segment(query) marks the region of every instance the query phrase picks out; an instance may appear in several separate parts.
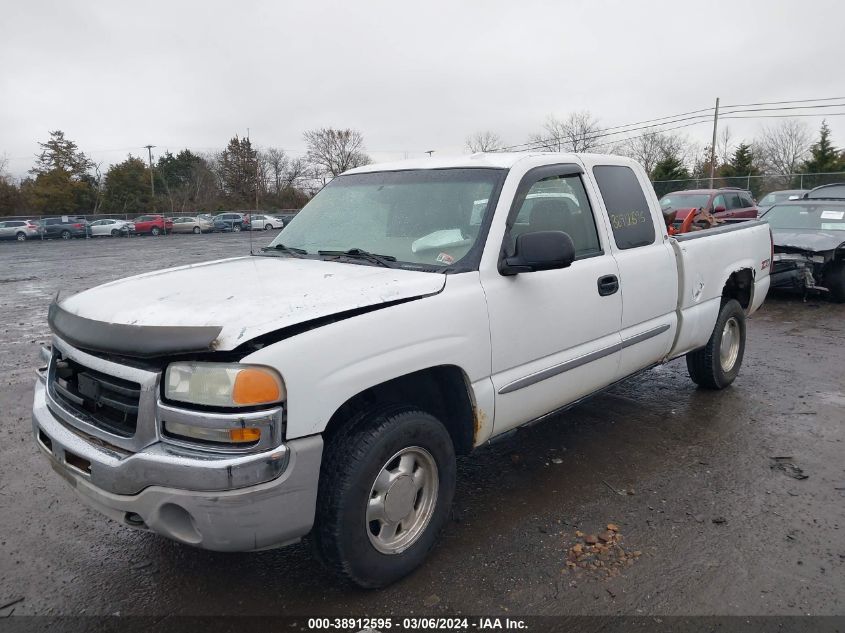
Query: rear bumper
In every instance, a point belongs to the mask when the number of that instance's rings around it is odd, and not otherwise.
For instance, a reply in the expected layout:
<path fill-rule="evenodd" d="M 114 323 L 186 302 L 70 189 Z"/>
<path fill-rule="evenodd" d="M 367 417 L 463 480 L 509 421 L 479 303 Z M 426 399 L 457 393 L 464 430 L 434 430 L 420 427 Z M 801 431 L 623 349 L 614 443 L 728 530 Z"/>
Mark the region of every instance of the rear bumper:
<path fill-rule="evenodd" d="M 53 415 L 47 405 L 45 386 L 40 380 L 36 385 L 33 413 L 33 428 L 37 445 L 49 459 L 52 468 L 65 479 L 87 505 L 129 527 L 152 531 L 180 542 L 215 551 L 251 551 L 281 546 L 297 541 L 311 530 L 314 518 L 323 442 L 319 435 L 290 441 L 277 450 L 252 456 L 242 465 L 249 470 L 270 468 L 278 471 L 277 477 L 260 484 L 238 487 L 238 469 L 226 460 L 210 460 L 208 455 L 181 455 L 178 462 L 179 468 L 191 473 L 190 480 L 205 470 L 211 479 L 219 479 L 220 472 L 229 473 L 229 488 L 214 491 L 185 489 L 176 485 L 148 485 L 135 494 L 119 494 L 99 487 L 93 474 L 101 473 L 111 480 L 119 480 L 117 474 L 132 461 L 135 471 L 147 469 L 151 481 L 157 479 L 156 473 L 169 462 L 162 463 L 162 447 L 157 443 L 138 453 L 126 453 L 93 441 L 83 434 L 69 428 Z M 283 464 L 269 463 L 278 455 L 284 455 Z M 173 455 L 164 457 L 172 461 Z"/>

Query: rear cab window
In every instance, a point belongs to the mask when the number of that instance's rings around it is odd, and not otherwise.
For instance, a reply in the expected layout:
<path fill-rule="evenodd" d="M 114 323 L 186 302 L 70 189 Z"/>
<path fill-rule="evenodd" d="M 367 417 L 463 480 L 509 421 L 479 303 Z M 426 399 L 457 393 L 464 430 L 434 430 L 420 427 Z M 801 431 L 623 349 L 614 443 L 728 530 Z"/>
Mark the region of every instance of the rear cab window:
<path fill-rule="evenodd" d="M 653 244 L 656 236 L 653 219 L 646 197 L 634 171 L 630 167 L 622 165 L 598 165 L 593 167 L 593 174 L 606 207 L 609 217 L 614 240 L 620 250 L 629 249 Z"/>

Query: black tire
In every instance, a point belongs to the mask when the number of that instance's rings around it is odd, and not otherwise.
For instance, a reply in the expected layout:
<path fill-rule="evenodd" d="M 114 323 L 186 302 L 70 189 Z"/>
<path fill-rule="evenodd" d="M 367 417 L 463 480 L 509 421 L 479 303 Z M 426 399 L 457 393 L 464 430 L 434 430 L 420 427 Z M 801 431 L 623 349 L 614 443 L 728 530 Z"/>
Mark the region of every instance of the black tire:
<path fill-rule="evenodd" d="M 198 234 L 201 233 L 201 230 L 199 226 L 194 226 L 196 227 L 193 227 L 192 231 L 194 234 Z"/>
<path fill-rule="evenodd" d="M 150 233 L 154 236 L 158 236 L 160 233 L 161 232 L 159 228 L 154 226 L 153 228 L 152 226 Z"/>
<path fill-rule="evenodd" d="M 27 239 L 27 235 L 23 232 L 20 232 L 16 233 L 16 240 L 20 242 L 28 240 Z"/>
<path fill-rule="evenodd" d="M 264 228 L 265 232 L 266 230 L 270 230 L 274 227 L 270 224 L 265 224 Z"/>
<path fill-rule="evenodd" d="M 63 230 L 60 234 L 60 235 L 62 239 L 67 240 L 71 239 L 72 236 L 69 230 Z"/>
<path fill-rule="evenodd" d="M 689 376 L 698 386 L 709 389 L 720 390 L 730 385 L 738 375 L 743 360 L 746 337 L 745 314 L 738 301 L 731 299 L 722 305 L 714 329 L 708 342 L 702 349 L 687 353 L 686 358 Z M 732 322 L 731 330 L 738 336 L 736 354 L 728 353 L 723 362 L 722 347 L 723 337 L 728 334 L 728 322 Z M 732 346 L 727 341 L 729 350 Z"/>
<path fill-rule="evenodd" d="M 832 265 L 825 277 L 825 285 L 828 289 L 830 293 L 830 299 L 837 303 L 845 303 L 845 261 L 840 261 Z"/>
<path fill-rule="evenodd" d="M 111 236 L 114 237 L 119 237 L 120 235 L 120 231 L 117 229 L 112 229 L 111 232 Z"/>
<path fill-rule="evenodd" d="M 359 415 L 329 441 L 325 449 L 320 479 L 313 542 L 318 557 L 331 571 L 363 588 L 383 587 L 407 575 L 423 562 L 449 517 L 456 481 L 456 466 L 454 448 L 450 435 L 441 422 L 429 414 L 412 408 L 395 407 Z M 427 498 L 434 503 L 429 517 L 416 534 L 400 551 L 388 554 L 378 550 L 371 535 L 375 521 L 367 522 L 367 511 L 377 474 L 391 464 L 391 457 L 411 447 L 424 450 L 436 465 L 437 485 Z M 413 505 L 423 502 L 425 495 L 415 493 Z"/>
<path fill-rule="evenodd" d="M 237 224 L 234 224 L 232 227 L 232 231 L 235 232 L 239 232 L 243 229 L 241 229 L 241 225 Z"/>

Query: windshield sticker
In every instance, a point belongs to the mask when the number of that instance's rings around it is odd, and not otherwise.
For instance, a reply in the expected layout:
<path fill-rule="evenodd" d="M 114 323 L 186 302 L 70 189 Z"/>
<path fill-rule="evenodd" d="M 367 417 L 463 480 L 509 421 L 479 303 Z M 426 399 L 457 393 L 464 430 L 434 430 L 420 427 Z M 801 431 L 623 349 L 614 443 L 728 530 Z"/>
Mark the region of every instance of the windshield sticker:
<path fill-rule="evenodd" d="M 845 223 L 821 223 L 821 229 L 824 230 L 842 231 L 845 230 Z"/>
<path fill-rule="evenodd" d="M 821 214 L 821 219 L 825 219 L 842 220 L 845 216 L 845 211 L 841 211 L 823 210 Z"/>
<path fill-rule="evenodd" d="M 446 253 L 441 252 L 436 259 L 437 262 L 448 265 L 454 263 L 454 257 Z"/>

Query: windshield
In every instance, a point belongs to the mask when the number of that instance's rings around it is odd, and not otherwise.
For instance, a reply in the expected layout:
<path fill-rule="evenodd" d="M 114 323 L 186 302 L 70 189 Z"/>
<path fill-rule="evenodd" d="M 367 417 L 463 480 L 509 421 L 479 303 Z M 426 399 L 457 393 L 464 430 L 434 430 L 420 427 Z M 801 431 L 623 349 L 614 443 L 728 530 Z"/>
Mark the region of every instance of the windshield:
<path fill-rule="evenodd" d="M 710 196 L 709 194 L 692 194 L 674 193 L 665 195 L 660 201 L 661 207 L 665 209 L 669 208 L 674 209 L 699 208 L 706 207 Z"/>
<path fill-rule="evenodd" d="M 792 199 L 797 199 L 801 197 L 802 193 L 792 192 L 772 192 L 763 197 L 760 201 L 760 206 L 770 205 Z"/>
<path fill-rule="evenodd" d="M 295 216 L 270 245 L 270 249 L 278 245 L 315 255 L 322 251 L 345 251 L 356 249 L 395 258 L 397 266 L 408 264 L 439 268 L 452 266 L 467 256 L 476 244 L 496 188 L 504 177 L 505 170 L 478 168 L 456 168 L 355 174 L 337 177 L 325 187 Z"/>
<path fill-rule="evenodd" d="M 802 230 L 832 230 L 845 231 L 845 205 L 840 206 L 824 205 L 819 204 L 811 205 L 784 204 L 772 207 L 762 218 L 769 223 L 773 229 Z"/>

